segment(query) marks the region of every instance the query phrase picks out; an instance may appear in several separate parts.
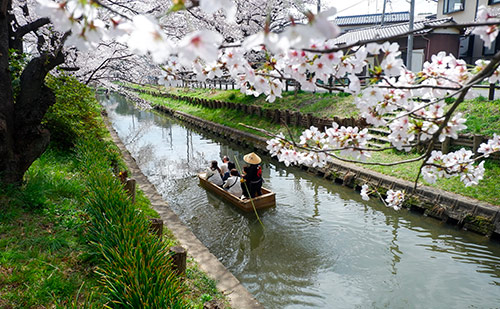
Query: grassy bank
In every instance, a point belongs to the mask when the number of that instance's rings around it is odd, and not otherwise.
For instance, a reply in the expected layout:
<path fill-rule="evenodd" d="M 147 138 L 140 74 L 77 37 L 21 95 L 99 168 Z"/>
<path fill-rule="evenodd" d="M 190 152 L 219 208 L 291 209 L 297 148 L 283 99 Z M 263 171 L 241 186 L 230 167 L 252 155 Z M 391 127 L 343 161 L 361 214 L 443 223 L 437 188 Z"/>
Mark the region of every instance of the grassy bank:
<path fill-rule="evenodd" d="M 190 261 L 185 279 L 180 279 L 171 270 L 168 247 L 177 242 L 167 230 L 163 238 L 153 237 L 149 232 L 149 218 L 159 216 L 150 206 L 148 199 L 139 190 L 136 203 L 132 204 L 113 172 L 126 169 L 116 146 L 112 143 L 100 117 L 100 107 L 95 100 L 92 91 L 71 78 L 48 79 L 48 83 L 56 94 L 57 102 L 45 118 L 45 125 L 51 129 L 53 139 L 50 147 L 30 168 L 21 187 L 0 187 L 0 308 L 54 308 L 111 307 L 202 308 L 205 301 L 215 299 L 220 305 L 225 303 L 224 297 L 215 287 L 215 282 L 200 271 L 194 261 Z"/>
<path fill-rule="evenodd" d="M 346 94 L 334 93 L 313 93 L 300 91 L 296 93 L 292 91 L 288 92 L 283 92 L 283 98 L 277 98 L 274 103 L 266 102 L 264 94 L 258 97 L 244 95 L 238 90 L 232 90 L 176 88 L 168 88 L 157 86 L 147 86 L 129 85 L 132 87 L 145 89 L 166 91 L 173 94 L 201 98 L 211 99 L 260 106 L 264 108 L 275 108 L 284 110 L 299 111 L 306 113 L 310 113 L 317 117 L 333 118 L 335 116 L 342 118 L 355 117 L 359 116 L 358 110 L 353 103 L 354 97 Z M 463 102 L 459 107 L 459 111 L 465 114 L 467 119 L 466 124 L 468 128 L 462 132 L 490 136 L 500 132 L 500 100 L 490 101 L 481 96 L 475 99 Z"/>
<path fill-rule="evenodd" d="M 247 124 L 255 127 L 266 128 L 268 131 L 276 133 L 282 132 L 286 130 L 286 128 L 280 125 L 273 123 L 265 118 L 249 114 L 239 110 L 232 110 L 224 108 L 218 109 L 213 109 L 206 107 L 192 105 L 180 100 L 167 99 L 146 94 L 140 94 L 140 97 L 154 104 L 160 104 L 176 110 L 184 112 L 207 120 L 215 122 L 247 132 L 261 136 L 268 137 L 264 134 L 240 125 L 239 123 Z M 298 136 L 302 130 L 302 128 L 295 126 L 290 126 L 289 128 L 294 135 Z"/>
<path fill-rule="evenodd" d="M 322 93 L 315 93 L 300 91 L 296 93 L 293 91 L 283 92 L 282 98 L 276 98 L 276 102 L 270 103 L 265 100 L 265 96 L 262 95 L 258 97 L 244 95 L 238 90 L 229 90 L 176 88 L 151 87 L 145 86 L 142 87 L 130 85 L 132 87 L 154 90 L 168 91 L 170 93 L 179 95 L 225 101 L 229 102 L 260 106 L 264 108 L 298 111 L 305 113 L 310 113 L 316 117 L 331 118 L 335 116 L 344 117 L 358 117 L 358 112 L 353 103 L 353 98 L 350 94 Z"/>
<path fill-rule="evenodd" d="M 281 132 L 286 132 L 286 129 L 274 124 L 267 120 L 242 113 L 238 111 L 226 109 L 213 109 L 189 104 L 184 101 L 162 98 L 144 94 L 139 94 L 142 98 L 155 104 L 159 104 L 194 115 L 201 118 L 223 124 L 227 126 L 259 135 L 264 136 L 261 134 L 243 127 L 238 123 L 243 123 L 262 128 L 274 133 Z M 431 185 L 445 190 L 494 204 L 500 206 L 500 198 L 494 193 L 496 188 L 500 187 L 500 163 L 488 160 L 486 163 L 487 170 L 484 179 L 479 186 L 466 187 L 460 182 L 458 178 L 442 179 L 435 184 Z M 411 181 L 415 181 L 421 162 L 388 167 L 359 164 L 361 166 L 389 175 Z M 415 152 L 408 154 L 401 152 L 389 150 L 382 152 L 374 152 L 371 161 L 390 162 L 404 160 L 418 156 Z M 296 139 L 303 128 L 294 127 L 292 131 Z M 430 185 L 421 180 L 420 183 Z"/>

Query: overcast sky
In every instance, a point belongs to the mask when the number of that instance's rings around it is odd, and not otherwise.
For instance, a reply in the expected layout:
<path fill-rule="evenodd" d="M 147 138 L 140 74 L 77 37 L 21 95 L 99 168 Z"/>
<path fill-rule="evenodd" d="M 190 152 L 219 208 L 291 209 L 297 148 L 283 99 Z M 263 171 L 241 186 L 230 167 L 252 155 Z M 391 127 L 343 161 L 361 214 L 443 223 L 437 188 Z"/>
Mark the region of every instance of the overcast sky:
<path fill-rule="evenodd" d="M 339 16 L 354 15 L 368 14 L 381 13 L 383 8 L 383 0 L 352 0 L 348 1 L 344 0 L 321 0 L 321 3 L 330 7 L 336 7 Z M 431 0 L 415 0 L 415 4 L 416 14 L 423 13 L 436 13 L 436 2 Z M 410 11 L 410 4 L 405 0 L 387 0 L 386 12 L 391 12 Z"/>

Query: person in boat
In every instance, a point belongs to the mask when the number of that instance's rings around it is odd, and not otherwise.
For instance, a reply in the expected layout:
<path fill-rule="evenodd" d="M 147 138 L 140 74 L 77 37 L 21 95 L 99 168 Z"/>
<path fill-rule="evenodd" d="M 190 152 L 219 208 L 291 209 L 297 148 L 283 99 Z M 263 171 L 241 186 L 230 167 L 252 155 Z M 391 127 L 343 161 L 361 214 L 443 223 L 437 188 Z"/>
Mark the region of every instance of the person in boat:
<path fill-rule="evenodd" d="M 225 181 L 231 176 L 230 172 L 232 169 L 236 169 L 236 166 L 234 162 L 229 161 L 227 164 L 229 171 L 225 173 L 224 173 L 223 177 L 223 181 Z M 236 170 L 239 177 L 241 177 L 240 173 Z"/>
<path fill-rule="evenodd" d="M 230 171 L 231 176 L 227 179 L 223 186 L 223 188 L 227 190 L 230 193 L 238 197 L 241 197 L 243 193 L 241 186 L 241 178 L 238 171 L 234 168 Z"/>
<path fill-rule="evenodd" d="M 223 156 L 222 160 L 222 164 L 220 166 L 221 172 L 223 176 L 227 173 L 229 178 L 229 174 L 230 170 L 228 167 L 229 158 L 227 156 Z M 224 178 L 223 180 L 225 180 Z"/>
<path fill-rule="evenodd" d="M 250 165 L 244 167 L 243 183 L 241 185 L 243 191 L 243 195 L 248 198 L 252 197 L 251 198 L 262 195 L 261 189 L 263 181 L 262 176 L 262 169 L 260 165 L 261 159 L 258 155 L 252 152 L 244 156 L 244 161 Z"/>
<path fill-rule="evenodd" d="M 206 180 L 215 184 L 219 186 L 223 185 L 221 169 L 218 167 L 218 163 L 215 160 L 211 162 L 211 166 L 207 168 L 206 175 Z"/>

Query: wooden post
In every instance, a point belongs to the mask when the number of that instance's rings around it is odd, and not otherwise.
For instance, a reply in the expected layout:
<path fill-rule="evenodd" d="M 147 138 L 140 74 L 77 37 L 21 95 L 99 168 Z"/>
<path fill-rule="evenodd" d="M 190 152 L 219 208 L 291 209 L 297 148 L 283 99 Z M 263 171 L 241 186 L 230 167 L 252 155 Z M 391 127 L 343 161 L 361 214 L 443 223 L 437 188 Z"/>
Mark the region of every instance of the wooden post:
<path fill-rule="evenodd" d="M 225 85 L 225 90 L 228 90 L 228 84 L 226 80 Z"/>
<path fill-rule="evenodd" d="M 219 83 L 219 87 L 222 91 L 222 80 L 220 80 Z"/>
<path fill-rule="evenodd" d="M 475 134 L 473 137 L 473 152 L 476 157 L 478 155 L 477 151 L 479 148 L 479 147 L 483 140 L 483 137 L 484 136 Z"/>
<path fill-rule="evenodd" d="M 290 123 L 290 112 L 287 108 L 287 110 L 285 110 L 285 123 L 288 125 L 290 125 L 291 121 Z"/>
<path fill-rule="evenodd" d="M 132 201 L 132 203 L 135 203 L 136 189 L 136 180 L 134 179 L 127 179 L 126 183 L 125 184 L 125 189 Z"/>
<path fill-rule="evenodd" d="M 171 247 L 169 250 L 171 256 L 173 269 L 178 275 L 182 275 L 185 273 L 186 269 L 186 264 L 187 252 L 184 248 L 179 246 L 174 246 L 176 247 Z"/>
<path fill-rule="evenodd" d="M 449 137 L 446 137 L 444 141 L 442 142 L 441 149 L 442 153 L 445 154 L 449 153 L 450 145 L 451 140 L 450 139 Z"/>
<path fill-rule="evenodd" d="M 235 83 L 236 82 L 232 81 L 232 88 L 234 91 L 235 87 Z"/>
<path fill-rule="evenodd" d="M 274 112 L 273 122 L 278 124 L 280 123 L 281 113 L 279 109 L 275 109 Z"/>
<path fill-rule="evenodd" d="M 495 83 L 490 83 L 489 87 L 489 91 L 488 98 L 490 101 L 494 100 L 495 92 Z"/>
<path fill-rule="evenodd" d="M 150 220 L 150 226 L 149 231 L 154 234 L 161 238 L 163 234 L 163 220 L 161 219 L 153 218 L 151 219 Z"/>
<path fill-rule="evenodd" d="M 308 127 L 309 128 L 312 124 L 312 114 L 308 113 L 309 114 L 306 114 L 307 123 L 306 127 Z"/>
<path fill-rule="evenodd" d="M 289 85 L 288 81 L 285 81 L 285 91 L 287 91 L 288 93 L 289 89 Z"/>

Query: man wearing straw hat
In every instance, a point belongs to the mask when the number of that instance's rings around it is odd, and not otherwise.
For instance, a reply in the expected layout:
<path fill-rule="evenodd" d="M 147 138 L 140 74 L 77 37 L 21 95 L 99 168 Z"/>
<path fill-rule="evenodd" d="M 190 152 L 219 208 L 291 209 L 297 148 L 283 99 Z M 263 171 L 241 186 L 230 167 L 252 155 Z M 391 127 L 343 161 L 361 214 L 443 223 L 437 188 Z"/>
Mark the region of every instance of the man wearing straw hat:
<path fill-rule="evenodd" d="M 251 198 L 262 195 L 261 189 L 263 180 L 262 179 L 262 169 L 259 163 L 261 163 L 261 158 L 253 152 L 252 153 L 246 154 L 243 158 L 245 162 L 250 165 L 244 167 L 244 171 L 245 175 L 243 177 L 244 182 L 242 183 L 243 195 L 248 198 L 252 197 Z"/>

